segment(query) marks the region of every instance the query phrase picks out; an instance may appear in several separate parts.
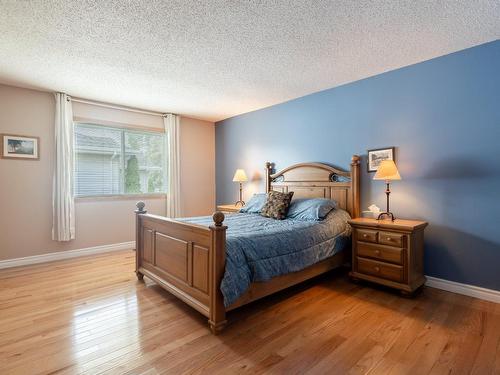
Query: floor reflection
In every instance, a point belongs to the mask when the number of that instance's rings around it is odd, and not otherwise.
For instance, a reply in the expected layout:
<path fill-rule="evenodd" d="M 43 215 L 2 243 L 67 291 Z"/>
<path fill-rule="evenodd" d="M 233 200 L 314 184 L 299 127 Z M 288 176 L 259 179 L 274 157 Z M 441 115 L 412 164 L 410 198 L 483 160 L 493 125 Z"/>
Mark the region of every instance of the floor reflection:
<path fill-rule="evenodd" d="M 118 348 L 123 347 L 124 342 L 133 345 L 139 343 L 139 316 L 137 295 L 134 292 L 127 295 L 114 296 L 91 303 L 76 307 L 73 314 L 72 325 L 72 343 L 74 350 L 74 357 L 77 361 L 84 358 L 86 359 L 80 365 L 88 364 L 91 359 L 93 353 L 98 354 L 105 349 L 107 353 L 114 347 Z"/>

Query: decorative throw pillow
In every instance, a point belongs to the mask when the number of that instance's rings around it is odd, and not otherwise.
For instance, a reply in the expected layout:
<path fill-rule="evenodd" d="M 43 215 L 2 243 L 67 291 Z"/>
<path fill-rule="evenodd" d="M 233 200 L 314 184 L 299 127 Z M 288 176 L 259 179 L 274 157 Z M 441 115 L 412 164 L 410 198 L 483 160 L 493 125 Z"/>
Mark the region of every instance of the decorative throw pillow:
<path fill-rule="evenodd" d="M 281 220 L 285 219 L 289 208 L 292 197 L 295 192 L 283 193 L 274 191 L 268 192 L 267 200 L 264 206 L 261 211 L 261 215 L 263 216 Z"/>

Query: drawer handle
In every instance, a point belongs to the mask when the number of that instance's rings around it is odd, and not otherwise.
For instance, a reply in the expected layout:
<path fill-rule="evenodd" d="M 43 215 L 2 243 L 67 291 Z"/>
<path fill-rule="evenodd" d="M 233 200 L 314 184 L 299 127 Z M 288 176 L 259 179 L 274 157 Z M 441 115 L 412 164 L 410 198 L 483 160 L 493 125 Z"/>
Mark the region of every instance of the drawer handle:
<path fill-rule="evenodd" d="M 392 241 L 392 238 L 390 237 L 385 238 L 388 240 L 386 241 Z"/>
<path fill-rule="evenodd" d="M 375 250 L 375 254 L 378 255 L 380 255 L 380 250 Z"/>
<path fill-rule="evenodd" d="M 380 272 L 380 268 L 377 266 L 374 267 L 375 272 L 378 272 L 376 273 Z"/>
<path fill-rule="evenodd" d="M 363 238 L 367 238 L 368 237 L 367 234 L 363 234 Z"/>

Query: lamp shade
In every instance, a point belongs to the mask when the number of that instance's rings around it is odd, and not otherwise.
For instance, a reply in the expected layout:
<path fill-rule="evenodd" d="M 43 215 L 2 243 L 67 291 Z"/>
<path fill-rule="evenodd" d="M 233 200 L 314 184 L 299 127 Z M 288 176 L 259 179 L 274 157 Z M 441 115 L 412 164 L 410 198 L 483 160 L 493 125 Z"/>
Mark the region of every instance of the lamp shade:
<path fill-rule="evenodd" d="M 233 178 L 233 182 L 244 182 L 248 181 L 245 171 L 242 169 L 237 169 L 235 173 Z"/>
<path fill-rule="evenodd" d="M 394 180 L 401 180 L 401 177 L 395 164 L 393 160 L 385 160 L 381 162 L 375 175 L 373 178 L 375 180 L 387 180 L 385 181 Z"/>

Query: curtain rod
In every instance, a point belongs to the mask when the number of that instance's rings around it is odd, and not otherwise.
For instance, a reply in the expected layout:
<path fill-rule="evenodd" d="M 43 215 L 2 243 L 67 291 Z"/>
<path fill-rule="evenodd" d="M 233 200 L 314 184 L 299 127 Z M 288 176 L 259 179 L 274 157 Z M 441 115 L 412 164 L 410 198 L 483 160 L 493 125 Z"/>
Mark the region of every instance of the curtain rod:
<path fill-rule="evenodd" d="M 114 109 L 143 114 L 157 116 L 164 117 L 168 114 L 172 114 L 170 113 L 163 113 L 143 110 L 131 108 L 129 107 L 110 104 L 98 102 L 77 98 L 69 97 L 68 95 L 68 99 L 74 102 L 75 102 L 92 105 L 107 108 Z"/>

